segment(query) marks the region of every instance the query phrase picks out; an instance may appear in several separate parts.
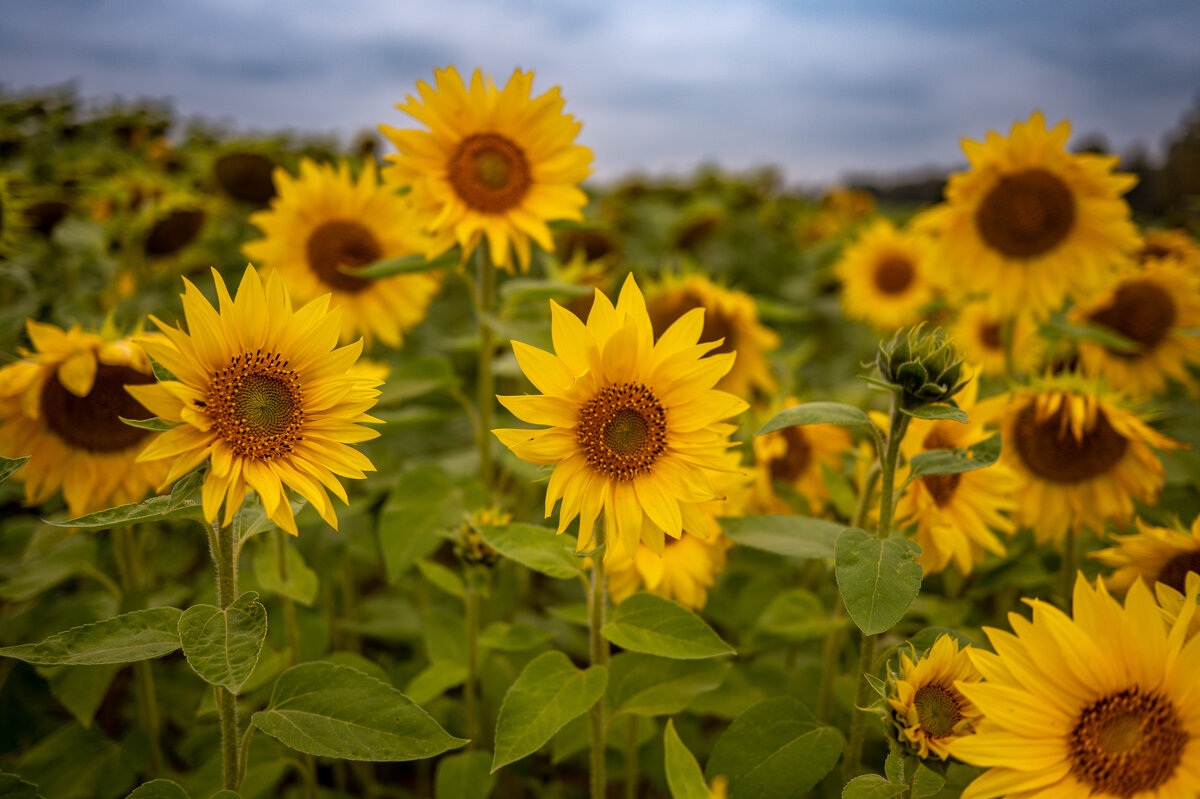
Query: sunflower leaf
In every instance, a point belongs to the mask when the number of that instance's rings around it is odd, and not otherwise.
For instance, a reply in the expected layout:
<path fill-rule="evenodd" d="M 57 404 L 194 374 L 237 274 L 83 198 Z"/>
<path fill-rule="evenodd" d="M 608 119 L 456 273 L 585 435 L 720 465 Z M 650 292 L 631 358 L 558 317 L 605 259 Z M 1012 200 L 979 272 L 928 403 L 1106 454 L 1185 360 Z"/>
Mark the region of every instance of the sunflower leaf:
<path fill-rule="evenodd" d="M 1088 323 L 1074 323 L 1061 319 L 1049 321 L 1046 325 L 1051 331 L 1061 336 L 1074 340 L 1091 340 L 1114 352 L 1126 354 L 1134 354 L 1140 351 L 1142 345 L 1122 335 L 1117 331 L 1102 324 Z"/>
<path fill-rule="evenodd" d="M 908 790 L 908 785 L 894 783 L 877 774 L 867 774 L 856 777 L 846 784 L 841 795 L 842 799 L 892 799 L 903 796 Z"/>
<path fill-rule="evenodd" d="M 435 799 L 488 799 L 494 789 L 497 777 L 490 773 L 491 755 L 483 750 L 457 753 L 441 758 L 438 762 L 435 778 Z"/>
<path fill-rule="evenodd" d="M 180 610 L 170 607 L 161 607 L 128 613 L 100 621 L 75 627 L 49 637 L 37 644 L 24 644 L 0 648 L 0 655 L 37 665 L 96 665 L 130 663 L 165 656 L 181 647 L 178 631 L 178 621 L 182 614 Z"/>
<path fill-rule="evenodd" d="M 136 420 L 118 416 L 120 421 L 129 426 L 153 432 L 166 432 L 176 427 L 178 423 L 173 423 L 165 421 L 158 417 L 153 417 L 142 420 Z"/>
<path fill-rule="evenodd" d="M 922 579 L 922 567 L 916 562 L 921 550 L 915 542 L 901 538 L 880 539 L 863 530 L 848 528 L 838 538 L 835 547 L 835 573 L 838 586 L 850 617 L 865 635 L 883 633 L 899 622 L 918 595 Z"/>
<path fill-rule="evenodd" d="M 15 774 L 0 772 L 0 795 L 6 799 L 40 799 L 37 785 L 27 781 Z"/>
<path fill-rule="evenodd" d="M 610 675 L 608 697 L 614 714 L 623 713 L 639 716 L 653 716 L 670 715 L 683 711 L 699 695 L 713 690 L 720 686 L 731 666 L 731 661 L 726 659 L 680 660 L 663 658 L 625 651 L 613 657 L 609 665 Z"/>
<path fill-rule="evenodd" d="M 6 458 L 0 457 L 0 483 L 4 482 L 18 470 L 28 461 L 30 456 L 25 456 L 17 458 Z"/>
<path fill-rule="evenodd" d="M 896 494 L 898 498 L 909 484 L 919 478 L 928 476 L 957 474 L 980 469 L 993 465 L 999 458 L 1001 451 L 1001 435 L 997 433 L 985 440 L 974 444 L 966 450 L 956 449 L 937 449 L 925 451 L 916 455 L 909 461 L 910 473 Z"/>
<path fill-rule="evenodd" d="M 601 634 L 610 641 L 627 650 L 676 659 L 700 659 L 735 654 L 734 650 L 700 617 L 675 602 L 651 593 L 637 593 L 622 602 L 617 608 L 612 618 L 601 630 Z"/>
<path fill-rule="evenodd" d="M 542 574 L 559 579 L 573 579 L 581 573 L 582 561 L 572 555 L 569 537 L 560 537 L 550 528 L 518 523 L 499 526 L 477 526 L 476 530 L 490 546 L 502 555 Z"/>
<path fill-rule="evenodd" d="M 126 799 L 190 799 L 189 795 L 183 788 L 173 781 L 165 779 L 156 779 L 139 786 L 127 795 Z"/>
<path fill-rule="evenodd" d="M 934 404 L 936 405 L 925 405 L 914 408 L 900 408 L 901 412 L 911 417 L 928 420 L 946 420 L 964 423 L 968 423 L 968 415 L 960 409 L 949 405 Z"/>
<path fill-rule="evenodd" d="M 300 552 L 293 546 L 285 544 L 285 576 L 281 573 L 274 544 L 268 543 L 261 543 L 256 549 L 253 558 L 254 573 L 260 587 L 263 591 L 290 598 L 307 607 L 312 605 L 319 588 L 319 578 L 316 572 L 308 566 Z"/>
<path fill-rule="evenodd" d="M 204 518 L 200 503 L 195 501 L 187 501 L 172 507 L 170 496 L 164 495 L 150 498 L 139 503 L 134 503 L 111 508 L 64 521 L 44 520 L 47 524 L 58 527 L 97 530 L 111 529 L 142 523 L 181 519 L 189 519 L 205 525 Z"/>
<path fill-rule="evenodd" d="M 362 279 L 378 279 L 403 274 L 457 266 L 461 258 L 457 249 L 453 249 L 430 260 L 422 254 L 413 254 L 377 261 L 359 268 L 353 267 L 341 267 L 340 272 Z"/>
<path fill-rule="evenodd" d="M 769 420 L 755 435 L 762 435 L 793 426 L 817 424 L 836 424 L 846 426 L 858 426 L 874 428 L 874 424 L 863 409 L 843 403 L 829 402 L 810 402 L 782 410 Z"/>
<path fill-rule="evenodd" d="M 834 554 L 834 544 L 846 526 L 834 522 L 805 516 L 779 515 L 761 515 L 723 518 L 719 520 L 723 531 L 729 538 L 739 544 L 793 558 L 804 559 L 832 558 Z"/>
<path fill-rule="evenodd" d="M 682 741 L 674 728 L 673 720 L 668 719 L 664 733 L 664 769 L 668 786 L 672 799 L 710 799 L 711 794 L 704 778 L 703 773 L 695 757 Z"/>
<path fill-rule="evenodd" d="M 194 671 L 208 683 L 225 688 L 236 696 L 252 674 L 260 656 L 267 632 L 267 613 L 256 592 L 246 592 L 225 610 L 208 604 L 196 605 L 184 611 L 178 622 L 179 636 L 186 659 Z"/>

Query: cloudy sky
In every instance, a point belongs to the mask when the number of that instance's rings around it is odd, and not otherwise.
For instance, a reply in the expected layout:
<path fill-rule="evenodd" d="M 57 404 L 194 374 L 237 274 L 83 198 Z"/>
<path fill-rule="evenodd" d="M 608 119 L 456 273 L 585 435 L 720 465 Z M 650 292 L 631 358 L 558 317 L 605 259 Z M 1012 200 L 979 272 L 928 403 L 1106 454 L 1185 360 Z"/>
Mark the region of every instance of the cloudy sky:
<path fill-rule="evenodd" d="M 409 122 L 393 105 L 438 66 L 481 67 L 503 82 L 515 67 L 537 70 L 536 92 L 561 84 L 569 112 L 585 121 L 581 142 L 594 149 L 596 178 L 604 180 L 634 171 L 686 172 L 705 160 L 733 169 L 776 163 L 793 183 L 814 184 L 862 171 L 894 172 L 961 162 L 960 137 L 978 138 L 1040 108 L 1051 122 L 1068 117 L 1076 134 L 1102 133 L 1119 153 L 1138 141 L 1154 151 L 1200 97 L 1200 2 L 1193 0 L 1011 0 L 1005 3 L 964 0 L 708 0 L 585 3 L 568 0 L 343 0 L 339 3 L 291 0 L 0 0 L 0 82 L 10 91 L 74 80 L 85 98 L 170 98 L 179 113 L 213 116 L 246 131 L 288 128 L 350 137 L 383 122 L 404 128 Z"/>

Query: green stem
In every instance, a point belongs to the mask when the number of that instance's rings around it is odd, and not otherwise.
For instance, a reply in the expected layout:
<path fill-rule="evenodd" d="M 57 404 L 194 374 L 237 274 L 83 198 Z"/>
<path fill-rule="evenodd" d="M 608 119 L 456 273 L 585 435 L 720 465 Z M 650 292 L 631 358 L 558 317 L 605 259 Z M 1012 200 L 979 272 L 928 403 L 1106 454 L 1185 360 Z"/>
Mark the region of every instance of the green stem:
<path fill-rule="evenodd" d="M 294 600 L 287 596 L 281 596 L 281 601 L 286 640 L 289 651 L 289 665 L 294 665 L 299 662 L 300 657 L 299 644 L 299 635 Z M 280 528 L 276 527 L 274 531 L 274 543 L 277 571 L 281 582 L 286 584 L 288 578 L 286 533 Z"/>
<path fill-rule="evenodd" d="M 1009 317 L 1003 324 L 1001 328 L 1001 336 L 1004 349 L 1005 365 L 1005 375 L 1010 381 L 1014 381 L 1019 377 L 1016 373 L 1015 360 L 1015 333 L 1016 317 Z"/>
<path fill-rule="evenodd" d="M 589 597 L 589 629 L 590 659 L 592 665 L 607 665 L 609 658 L 609 645 L 600 632 L 605 622 L 605 610 L 606 598 L 604 570 L 601 552 L 592 555 L 592 578 Z M 591 799 L 606 799 L 606 728 L 605 699 L 603 695 L 589 710 L 590 775 Z M 596 547 L 604 542 L 599 540 Z M 609 526 L 606 518 L 605 527 Z"/>
<path fill-rule="evenodd" d="M 479 600 L 479 593 L 472 587 L 469 575 L 465 581 L 466 637 L 467 674 L 464 690 L 466 721 L 466 730 L 470 749 L 476 748 L 479 736 L 480 725 L 477 693 L 478 671 Z"/>
<path fill-rule="evenodd" d="M 1063 601 L 1063 607 L 1069 609 L 1076 577 L 1077 561 L 1077 536 L 1074 528 L 1068 528 L 1064 544 L 1061 573 L 1061 589 Z"/>
<path fill-rule="evenodd" d="M 859 774 L 861 754 L 866 732 L 866 713 L 861 709 L 866 706 L 869 695 L 869 684 L 866 679 L 866 675 L 872 672 L 876 635 L 863 635 L 861 644 L 859 666 L 859 678 L 851 726 L 842 766 L 843 782 L 848 782 Z"/>
<path fill-rule="evenodd" d="M 638 795 L 639 771 L 639 750 L 637 738 L 638 724 L 638 716 L 631 715 L 627 718 L 626 725 L 625 758 L 625 799 L 637 799 Z"/>
<path fill-rule="evenodd" d="M 161 722 L 152 668 L 149 661 L 138 661 L 134 666 L 136 685 L 136 702 L 141 722 L 150 740 L 151 774 L 156 775 L 164 772 L 164 759 L 161 746 Z M 112 531 L 115 554 L 124 592 L 143 585 L 143 576 L 139 570 L 131 531 L 127 528 L 120 528 Z"/>
<path fill-rule="evenodd" d="M 492 364 L 495 347 L 495 336 L 489 317 L 493 310 L 495 289 L 495 269 L 487 256 L 485 243 L 481 242 L 477 249 L 476 257 L 479 275 L 476 308 L 480 331 L 480 340 L 478 370 L 478 390 L 477 399 L 479 424 L 477 442 L 480 459 L 480 479 L 484 486 L 488 505 L 494 501 L 494 466 L 491 453 L 492 439 L 491 430 L 495 397 Z"/>
<path fill-rule="evenodd" d="M 239 786 L 239 756 L 238 711 L 235 696 L 224 687 L 214 686 L 215 697 L 220 716 L 222 746 L 223 786 L 226 790 L 237 791 Z M 215 546 L 214 552 L 217 568 L 218 605 L 223 610 L 229 608 L 237 598 L 237 566 L 232 526 L 221 526 L 214 521 L 213 526 Z"/>

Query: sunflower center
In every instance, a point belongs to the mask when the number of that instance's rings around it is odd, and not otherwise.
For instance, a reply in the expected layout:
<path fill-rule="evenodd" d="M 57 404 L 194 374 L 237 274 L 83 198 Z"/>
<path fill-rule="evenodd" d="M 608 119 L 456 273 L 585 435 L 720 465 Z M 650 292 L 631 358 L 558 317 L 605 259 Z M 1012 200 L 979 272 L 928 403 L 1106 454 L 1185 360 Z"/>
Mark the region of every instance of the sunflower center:
<path fill-rule="evenodd" d="M 1068 739 L 1068 757 L 1072 774 L 1095 792 L 1126 798 L 1145 791 L 1152 791 L 1170 779 L 1178 768 L 1189 737 L 1181 724 L 1175 707 L 1160 694 L 1143 692 L 1139 687 L 1133 687 L 1103 697 L 1082 711 Z"/>
<path fill-rule="evenodd" d="M 238 456 L 269 460 L 291 452 L 296 442 L 301 441 L 304 415 L 299 377 L 278 354 L 265 354 L 260 351 L 236 355 L 228 365 L 213 376 L 205 406 L 217 435 L 227 443 Z"/>
<path fill-rule="evenodd" d="M 1009 258 L 1024 259 L 1037 257 L 1053 249 L 1069 235 L 1074 225 L 1076 213 L 1075 199 L 1070 189 L 1059 177 L 1044 169 L 1032 168 L 1002 177 L 982 201 L 975 214 L 977 231 L 988 246 Z"/>
<path fill-rule="evenodd" d="M 48 428 L 71 448 L 93 452 L 116 452 L 139 444 L 149 433 L 145 430 L 126 425 L 118 418 L 143 419 L 154 416 L 126 391 L 124 386 L 154 383 L 154 377 L 122 365 L 98 364 L 91 391 L 85 397 L 78 397 L 63 386 L 56 375 L 50 375 L 43 385 L 40 400 L 40 407 Z"/>
<path fill-rule="evenodd" d="M 996 322 L 986 322 L 981 324 L 978 329 L 978 333 L 979 339 L 985 348 L 998 351 L 1003 349 L 1003 342 L 1001 334 L 1001 325 Z"/>
<path fill-rule="evenodd" d="M 587 462 L 602 475 L 627 482 L 648 471 L 666 447 L 666 412 L 651 390 L 644 385 L 632 383 L 619 383 L 602 388 L 580 411 L 577 426 L 577 438 Z"/>
<path fill-rule="evenodd" d="M 792 426 L 780 431 L 786 443 L 785 452 L 769 462 L 769 468 L 772 479 L 790 483 L 794 482 L 800 478 L 808 468 L 812 460 L 812 448 L 807 438 L 799 426 Z"/>
<path fill-rule="evenodd" d="M 1125 453 L 1129 442 L 1114 429 L 1102 411 L 1097 411 L 1095 425 L 1078 439 L 1072 433 L 1068 424 L 1068 409 L 1065 404 L 1049 418 L 1038 421 L 1035 403 L 1030 403 L 1017 416 L 1014 427 L 1015 446 L 1022 461 L 1029 470 L 1041 478 L 1054 483 L 1077 483 L 1105 474 L 1119 462 Z"/>
<path fill-rule="evenodd" d="M 943 507 L 950 503 L 963 475 L 957 473 L 944 475 L 929 475 L 921 478 L 923 484 L 933 499 L 938 507 Z M 939 428 L 935 427 L 925 438 L 922 443 L 923 450 L 951 449 L 955 448 L 955 442 L 945 435 Z"/>
<path fill-rule="evenodd" d="M 914 706 L 917 712 L 920 729 L 928 735 L 937 738 L 947 737 L 953 733 L 955 725 L 964 718 L 955 692 L 939 684 L 927 684 L 918 689 L 914 697 Z"/>
<path fill-rule="evenodd" d="M 1185 589 L 1186 576 L 1190 572 L 1200 573 L 1200 549 L 1179 553 L 1170 558 L 1160 571 L 1156 579 L 1157 582 L 1162 582 L 1183 593 Z"/>
<path fill-rule="evenodd" d="M 481 133 L 465 137 L 451 157 L 448 166 L 448 179 L 460 199 L 470 208 L 485 213 L 503 213 L 519 205 L 529 190 L 532 178 L 528 161 L 522 149 L 505 136 L 493 133 Z"/>
<path fill-rule="evenodd" d="M 1127 358 L 1135 358 L 1152 350 L 1164 340 L 1176 320 L 1176 306 L 1169 294 L 1158 285 L 1139 281 L 1127 283 L 1119 287 L 1109 305 L 1091 314 L 1090 319 L 1121 334 L 1140 345 L 1135 352 L 1108 351 L 1112 354 Z"/>
<path fill-rule="evenodd" d="M 883 294 L 896 295 L 904 293 L 912 284 L 916 273 L 913 265 L 910 259 L 897 255 L 889 255 L 878 263 L 874 272 L 874 278 L 877 289 Z"/>
<path fill-rule="evenodd" d="M 707 305 L 702 297 L 689 289 L 674 299 L 670 298 L 653 303 L 648 310 L 656 339 L 662 335 L 671 325 L 686 313 L 696 308 L 705 308 L 704 322 L 699 341 L 708 342 L 723 340 L 722 344 L 711 351 L 712 354 L 725 353 L 734 351 L 736 346 L 736 330 L 732 319 L 727 315 L 714 308 Z"/>
<path fill-rule="evenodd" d="M 199 235 L 206 218 L 205 212 L 197 209 L 177 209 L 157 221 L 151 229 L 144 243 L 144 251 L 149 256 L 166 256 L 174 254 L 186 247 Z"/>
<path fill-rule="evenodd" d="M 273 163 L 264 155 L 248 152 L 235 152 L 222 156 L 214 165 L 214 174 L 222 189 L 233 198 L 258 206 L 266 206 L 276 193 L 273 181 Z"/>
<path fill-rule="evenodd" d="M 306 247 L 309 266 L 322 282 L 331 288 L 350 293 L 358 293 L 369 287 L 373 281 L 348 274 L 341 268 L 358 269 L 379 259 L 382 255 L 382 248 L 373 233 L 360 223 L 349 220 L 330 220 L 317 227 L 309 236 Z"/>

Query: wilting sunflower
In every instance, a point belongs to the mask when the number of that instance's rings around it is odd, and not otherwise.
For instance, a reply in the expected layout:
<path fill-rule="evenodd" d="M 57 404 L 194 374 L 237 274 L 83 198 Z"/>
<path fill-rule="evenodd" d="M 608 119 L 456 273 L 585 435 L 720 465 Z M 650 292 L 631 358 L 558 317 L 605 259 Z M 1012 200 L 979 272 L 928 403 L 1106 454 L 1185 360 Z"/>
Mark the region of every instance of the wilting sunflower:
<path fill-rule="evenodd" d="M 959 691 L 957 683 L 976 683 L 982 678 L 967 656 L 968 646 L 960 651 L 957 639 L 943 633 L 925 655 L 914 660 L 906 653 L 901 653 L 900 672 L 889 675 L 889 695 L 887 700 L 893 711 L 893 720 L 899 739 L 923 759 L 932 756 L 944 761 L 949 755 L 949 747 L 953 742 L 972 734 L 982 715 L 972 702 Z"/>
<path fill-rule="evenodd" d="M 1180 444 L 1150 428 L 1137 412 L 1123 406 L 1117 396 L 1095 386 L 1062 377 L 997 400 L 1004 403 L 1003 446 L 1002 462 L 1012 467 L 1021 482 L 1016 494 L 1018 523 L 1032 528 L 1039 543 L 1060 541 L 1069 530 L 1091 529 L 1099 534 L 1110 521 L 1126 527 L 1132 519 L 1135 500 L 1153 505 L 1163 485 L 1163 465 L 1152 449 L 1172 449 Z"/>
<path fill-rule="evenodd" d="M 753 438 L 753 448 L 755 460 L 755 508 L 762 513 L 796 513 L 795 509 L 787 498 L 777 492 L 775 484 L 780 482 L 804 498 L 813 514 L 819 514 L 830 498 L 821 465 L 840 472 L 842 456 L 852 450 L 853 442 L 849 432 L 842 426 L 830 424 L 789 427 Z M 797 398 L 790 396 L 777 408 L 772 408 L 768 418 L 780 410 L 800 404 Z"/>
<path fill-rule="evenodd" d="M 356 180 L 344 160 L 337 167 L 303 158 L 298 178 L 279 167 L 273 180 L 279 191 L 269 210 L 255 213 L 249 219 L 263 232 L 264 238 L 246 243 L 242 251 L 263 269 L 277 269 L 297 302 L 304 302 L 327 293 L 332 294 L 331 306 L 342 308 L 342 342 L 349 342 L 363 334 L 396 348 L 402 343 L 402 334 L 423 320 L 428 306 L 442 283 L 439 272 L 401 274 L 377 280 L 358 277 L 351 272 L 377 260 L 418 253 L 426 244 L 417 230 L 410 201 L 378 183 L 374 164 L 367 162 Z"/>
<path fill-rule="evenodd" d="M 955 296 L 978 295 L 996 315 L 1006 317 L 1025 311 L 1040 318 L 1060 308 L 1065 298 L 1087 296 L 1112 284 L 1114 266 L 1135 252 L 1140 243 L 1127 203 L 1121 198 L 1136 182 L 1135 175 L 1113 172 L 1118 158 L 1090 153 L 1070 154 L 1065 150 L 1070 124 L 1064 120 L 1047 132 L 1041 112 L 1034 113 L 1026 123 L 1015 122 L 1008 139 L 990 131 L 985 142 L 961 142 L 972 169 L 952 176 L 945 187 L 945 202 L 917 217 L 916 227 L 938 234 L 931 261 L 938 281 Z"/>
<path fill-rule="evenodd" d="M 835 267 L 835 272 L 842 282 L 842 304 L 848 317 L 864 321 L 887 332 L 921 321 L 923 309 L 934 296 L 928 269 L 930 245 L 928 237 L 898 229 L 886 219 L 878 219 L 863 230 L 855 241 L 847 246 Z"/>
<path fill-rule="evenodd" d="M 631 275 L 624 284 L 615 306 L 598 290 L 586 325 L 573 314 L 551 301 L 553 354 L 513 340 L 514 353 L 525 374 L 542 395 L 501 396 L 499 401 L 522 421 L 549 426 L 543 429 L 497 429 L 494 434 L 522 460 L 555 466 L 548 485 L 545 507 L 547 517 L 561 498 L 559 533 L 579 516 L 578 550 L 586 549 L 592 540 L 595 521 L 603 509 L 607 527 L 606 558 L 636 555 L 639 539 L 657 554 L 663 553 L 666 535 L 678 540 L 685 529 L 700 530 L 705 523 L 699 504 L 715 498 L 712 475 L 732 469 L 725 455 L 734 426 L 720 421 L 744 411 L 749 405 L 734 395 L 712 388 L 733 367 L 734 352 L 703 357 L 722 342 L 697 343 L 704 327 L 704 309 L 690 310 L 655 341 L 642 293 Z"/>
<path fill-rule="evenodd" d="M 251 488 L 258 494 L 270 519 L 295 536 L 297 528 L 284 488 L 288 486 L 309 502 L 332 527 L 338 525 L 326 488 L 346 502 L 346 493 L 336 477 L 362 478 L 375 468 L 366 457 L 348 445 L 374 438 L 379 434 L 358 424 L 378 421 L 365 413 L 376 403 L 378 381 L 349 373 L 362 350 L 362 341 L 335 349 L 341 327 L 340 310 L 330 308 L 327 294 L 295 311 L 278 273 L 272 273 L 265 286 L 252 266 L 247 266 L 235 299 L 230 297 L 222 277 L 213 269 L 220 309 L 219 313 L 193 284 L 185 279 L 184 307 L 189 333 L 151 318 L 170 341 L 141 341 L 145 351 L 178 379 L 129 388 L 130 392 L 155 415 L 178 426 L 158 436 L 139 456 L 139 461 L 172 460 L 164 483 L 169 484 L 211 458 L 202 490 L 203 513 L 208 521 L 216 521 L 223 500 L 225 504 L 224 524 L 229 524 Z"/>
<path fill-rule="evenodd" d="M 1182 229 L 1167 230 L 1153 229 L 1144 232 L 1143 245 L 1138 257 L 1142 262 L 1163 258 L 1176 258 L 1193 272 L 1200 272 L 1200 243 L 1186 231 Z"/>
<path fill-rule="evenodd" d="M 1123 607 L 1098 582 L 1093 589 L 1080 575 L 1074 589 L 1073 618 L 1047 603 L 1032 599 L 1032 621 L 1010 612 L 1013 634 L 985 627 L 996 653 L 973 648 L 968 651 L 984 682 L 958 682 L 957 687 L 985 716 L 974 734 L 951 743 L 950 755 L 971 764 L 990 768 L 966 788 L 961 799 L 1064 797 L 1119 799 L 1183 799 L 1200 795 L 1200 697 L 1196 676 L 1200 667 L 1200 637 L 1185 641 L 1185 631 L 1196 609 L 1194 593 L 1173 625 L 1166 625 L 1150 591 L 1139 581 L 1132 586 Z"/>
<path fill-rule="evenodd" d="M 778 348 L 780 340 L 777 334 L 759 322 L 757 307 L 751 297 L 745 293 L 721 287 L 699 274 L 664 277 L 662 281 L 647 290 L 647 307 L 655 334 L 660 336 L 683 314 L 697 307 L 705 308 L 704 325 L 700 340 L 707 341 L 724 340 L 715 353 L 737 352 L 737 359 L 729 373 L 718 384 L 722 389 L 739 396 L 750 397 L 756 391 L 766 394 L 773 394 L 777 386 L 764 353 Z"/>
<path fill-rule="evenodd" d="M 1175 257 L 1148 259 L 1134 272 L 1125 277 L 1112 289 L 1090 302 L 1072 308 L 1071 319 L 1077 322 L 1089 322 L 1117 332 L 1137 345 L 1133 352 L 1116 351 L 1095 340 L 1082 339 L 1078 344 L 1081 368 L 1084 373 L 1101 377 L 1110 385 L 1118 386 L 1132 395 L 1146 396 L 1164 393 L 1169 377 L 1194 390 L 1196 385 L 1189 368 L 1200 363 L 1200 337 L 1195 336 L 1195 329 L 1200 327 L 1200 270 L 1190 269 Z"/>
<path fill-rule="evenodd" d="M 1188 573 L 1200 574 L 1200 517 L 1196 518 L 1189 534 L 1180 530 L 1149 525 L 1140 519 L 1136 520 L 1138 534 L 1112 537 L 1117 546 L 1091 553 L 1090 556 L 1117 570 L 1106 582 L 1113 590 L 1124 591 L 1138 578 L 1150 584 L 1162 582 L 1182 592 Z"/>
<path fill-rule="evenodd" d="M 441 252 L 458 242 L 465 257 L 487 236 L 492 263 L 512 272 L 511 249 L 515 249 L 522 272 L 530 266 L 530 238 L 546 251 L 555 250 L 547 220 L 579 219 L 587 198 L 577 185 L 590 174 L 591 150 L 573 143 L 583 124 L 562 113 L 563 103 L 558 86 L 531 100 L 533 73 L 516 70 L 502 90 L 476 69 L 468 90 L 454 67 L 435 71 L 436 89 L 418 81 L 419 100 L 410 95 L 397 107 L 426 126 L 428 130 L 400 130 L 384 125 L 379 127 L 400 152 L 389 157 L 385 177 L 410 187 L 421 226 L 434 236 L 429 254 Z"/>
<path fill-rule="evenodd" d="M 966 362 L 981 375 L 1003 375 L 1006 370 L 1006 358 L 1003 337 L 1003 327 L 1008 321 L 989 312 L 985 303 L 975 302 L 963 305 L 958 319 L 952 326 L 951 335 Z M 1043 358 L 1043 348 L 1037 336 L 1037 326 L 1027 314 L 1020 314 L 1014 320 L 1013 367 L 1018 374 L 1027 374 L 1036 371 Z"/>
<path fill-rule="evenodd" d="M 125 386 L 154 382 L 149 359 L 132 341 L 107 330 L 101 335 L 83 331 L 78 325 L 66 331 L 53 325 L 27 320 L 26 327 L 34 349 L 21 351 L 22 359 L 0 369 L 0 456 L 9 457 L 32 456 L 14 478 L 25 483 L 26 502 L 40 504 L 61 488 L 72 517 L 140 500 L 163 480 L 166 466 L 134 462 L 139 452 L 156 434 L 124 424 L 119 418 L 146 419 L 154 415 L 125 391 Z"/>

